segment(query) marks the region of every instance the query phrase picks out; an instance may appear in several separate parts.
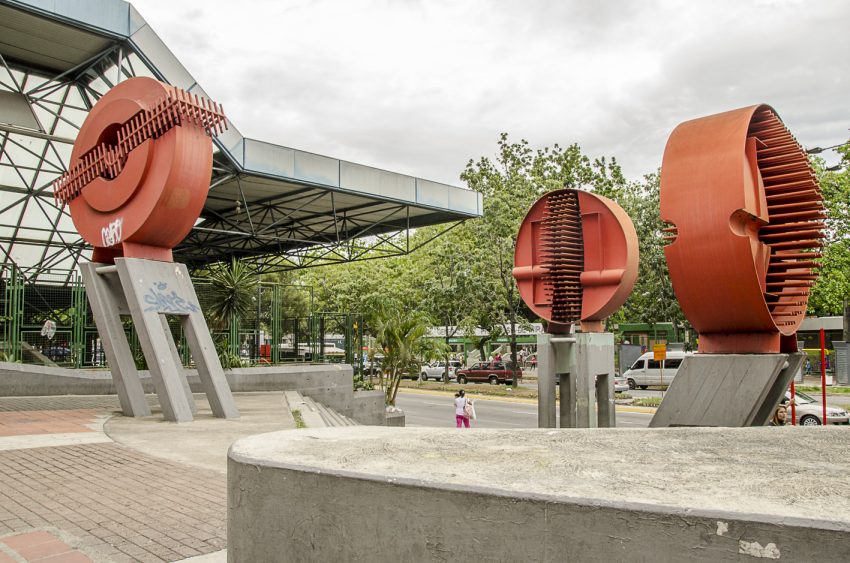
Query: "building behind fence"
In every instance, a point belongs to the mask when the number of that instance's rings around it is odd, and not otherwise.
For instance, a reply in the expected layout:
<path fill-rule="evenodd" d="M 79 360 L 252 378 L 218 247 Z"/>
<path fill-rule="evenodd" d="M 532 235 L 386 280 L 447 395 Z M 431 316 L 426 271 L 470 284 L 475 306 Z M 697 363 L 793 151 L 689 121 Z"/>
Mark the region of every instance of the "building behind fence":
<path fill-rule="evenodd" d="M 0 360 L 75 368 L 106 367 L 105 356 L 80 276 L 76 271 L 58 270 L 40 274 L 37 282 L 29 281 L 17 268 L 6 266 L 0 272 Z M 309 314 L 289 317 L 285 296 L 294 287 L 275 283 L 259 282 L 254 300 L 255 308 L 246 318 L 234 319 L 221 330 L 212 330 L 214 341 L 226 367 L 294 362 L 320 363 L 331 362 L 356 363 L 363 341 L 362 320 L 353 314 L 312 311 L 312 288 L 300 286 L 294 290 L 310 292 Z M 192 361 L 178 318 L 168 317 L 172 332 L 185 366 L 192 367 Z M 212 296 L 209 281 L 199 277 L 194 281 L 201 308 L 206 311 Z M 128 316 L 125 324 L 131 348 L 140 367 L 144 367 L 144 360 L 135 331 Z"/>

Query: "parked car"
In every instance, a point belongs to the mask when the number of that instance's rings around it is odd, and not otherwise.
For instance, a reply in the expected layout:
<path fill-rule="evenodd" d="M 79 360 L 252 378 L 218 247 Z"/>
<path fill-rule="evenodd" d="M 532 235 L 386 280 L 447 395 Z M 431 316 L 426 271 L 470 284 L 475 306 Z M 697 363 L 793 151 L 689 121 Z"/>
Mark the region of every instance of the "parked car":
<path fill-rule="evenodd" d="M 823 408 L 821 403 L 812 397 L 804 393 L 795 392 L 795 406 L 796 424 L 804 426 L 813 426 L 822 425 Z M 845 410 L 841 408 L 827 406 L 827 424 L 850 425 L 850 414 Z M 786 391 L 786 401 L 790 401 L 791 397 L 790 391 Z M 788 416 L 791 417 L 791 409 L 789 404 L 788 409 Z"/>
<path fill-rule="evenodd" d="M 668 351 L 666 359 L 662 362 L 654 360 L 653 352 L 643 354 L 623 375 L 630 389 L 640 388 L 645 389 L 650 386 L 668 387 L 672 382 L 684 358 L 693 354 L 681 351 Z"/>
<path fill-rule="evenodd" d="M 618 393 L 627 391 L 630 389 L 630 385 L 625 377 L 617 375 L 614 379 L 614 389 L 615 393 Z"/>
<path fill-rule="evenodd" d="M 377 376 L 381 375 L 382 369 L 381 361 L 384 357 L 375 357 L 374 363 L 364 358 L 363 365 L 363 374 L 368 375 L 372 373 Z"/>
<path fill-rule="evenodd" d="M 522 371 L 518 368 L 512 371 L 504 362 L 478 362 L 467 368 L 457 370 L 456 375 L 458 384 L 465 384 L 468 382 L 488 382 L 493 385 L 503 383 L 512 384 L 515 378 L 519 382 L 522 378 Z"/>
<path fill-rule="evenodd" d="M 614 380 L 614 392 L 619 393 L 627 391 L 630 389 L 629 385 L 626 379 L 619 375 L 615 375 Z M 555 385 L 560 385 L 560 378 L 559 374 L 554 374 Z"/>
<path fill-rule="evenodd" d="M 445 370 L 445 362 L 441 361 L 423 365 L 420 372 L 420 381 L 427 381 L 432 378 L 436 381 L 441 381 L 443 378 Z M 449 380 L 456 380 L 456 370 L 461 369 L 462 365 L 460 361 L 453 360 L 449 362 L 449 371 L 448 376 Z"/>
<path fill-rule="evenodd" d="M 71 351 L 68 347 L 62 346 L 51 346 L 43 349 L 42 352 L 46 357 L 55 362 L 66 362 L 70 360 L 71 355 Z"/>

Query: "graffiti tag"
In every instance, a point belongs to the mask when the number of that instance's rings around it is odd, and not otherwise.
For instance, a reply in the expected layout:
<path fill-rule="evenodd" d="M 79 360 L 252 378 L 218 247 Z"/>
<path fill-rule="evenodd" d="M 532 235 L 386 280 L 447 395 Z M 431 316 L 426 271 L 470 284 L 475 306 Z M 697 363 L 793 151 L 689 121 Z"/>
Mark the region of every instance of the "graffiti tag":
<path fill-rule="evenodd" d="M 122 234 L 123 218 L 117 218 L 106 227 L 101 229 L 102 241 L 104 247 L 111 247 L 121 242 Z"/>
<path fill-rule="evenodd" d="M 161 313 L 186 314 L 200 311 L 200 307 L 178 295 L 174 290 L 168 290 L 168 284 L 163 282 L 154 282 L 152 286 L 143 297 L 145 303 L 150 306 L 146 307 L 144 312 L 149 312 L 153 311 Z"/>

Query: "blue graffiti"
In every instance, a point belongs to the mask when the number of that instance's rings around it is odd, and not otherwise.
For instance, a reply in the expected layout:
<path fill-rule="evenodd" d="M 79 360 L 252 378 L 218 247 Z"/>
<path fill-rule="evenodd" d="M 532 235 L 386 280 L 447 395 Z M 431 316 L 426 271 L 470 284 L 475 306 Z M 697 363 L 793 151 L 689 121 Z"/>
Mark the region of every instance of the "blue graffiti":
<path fill-rule="evenodd" d="M 177 294 L 174 290 L 168 291 L 168 284 L 163 282 L 154 282 L 153 287 L 150 288 L 143 298 L 145 303 L 151 305 L 143 310 L 146 312 L 152 312 L 179 314 L 186 314 L 200 311 L 200 308 L 195 304 L 186 300 Z"/>

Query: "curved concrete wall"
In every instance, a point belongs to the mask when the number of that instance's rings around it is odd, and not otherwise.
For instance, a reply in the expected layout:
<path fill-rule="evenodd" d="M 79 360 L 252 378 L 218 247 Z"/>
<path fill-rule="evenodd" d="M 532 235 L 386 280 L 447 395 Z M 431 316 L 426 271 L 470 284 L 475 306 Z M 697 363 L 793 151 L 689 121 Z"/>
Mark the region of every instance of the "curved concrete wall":
<path fill-rule="evenodd" d="M 850 509 L 836 505 L 823 513 L 828 520 L 794 516 L 818 512 L 822 498 L 782 509 L 779 493 L 758 504 L 759 513 L 745 510 L 751 497 L 778 487 L 782 477 L 756 484 L 748 480 L 755 473 L 730 466 L 725 477 L 691 485 L 705 488 L 729 509 L 717 509 L 699 500 L 682 497 L 678 506 L 653 501 L 635 502 L 642 492 L 669 487 L 678 496 L 684 477 L 670 457 L 689 456 L 691 465 L 704 463 L 700 448 L 724 447 L 722 435 L 705 436 L 701 429 L 624 431 L 594 430 L 463 431 L 422 429 L 339 428 L 265 434 L 236 441 L 228 455 L 228 560 L 232 562 L 277 561 L 471 561 L 753 561 L 763 559 L 789 561 L 847 561 L 850 550 Z M 668 450 L 669 475 L 642 472 L 639 457 L 630 476 L 619 471 L 623 453 L 608 449 L 612 441 L 660 438 L 663 447 L 692 434 L 697 447 L 686 452 Z M 587 447 L 603 449 L 586 462 L 587 472 L 569 470 L 584 463 L 573 457 Z M 625 488 L 638 488 L 636 495 L 605 490 L 619 479 Z M 778 438 L 766 453 L 771 456 L 789 434 L 774 430 Z M 571 495 L 597 487 L 598 495 L 583 497 Z M 846 476 L 823 483 L 824 487 L 841 486 Z M 763 433 L 753 439 L 763 441 L 770 429 L 743 429 Z M 834 447 L 846 438 L 831 431 Z M 775 467 L 775 459 L 756 459 Z M 842 471 L 850 469 L 845 457 Z M 616 463 L 599 462 L 607 457 Z"/>

